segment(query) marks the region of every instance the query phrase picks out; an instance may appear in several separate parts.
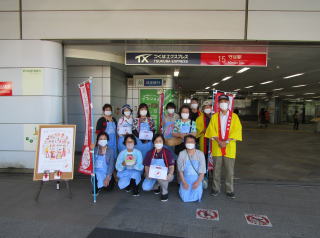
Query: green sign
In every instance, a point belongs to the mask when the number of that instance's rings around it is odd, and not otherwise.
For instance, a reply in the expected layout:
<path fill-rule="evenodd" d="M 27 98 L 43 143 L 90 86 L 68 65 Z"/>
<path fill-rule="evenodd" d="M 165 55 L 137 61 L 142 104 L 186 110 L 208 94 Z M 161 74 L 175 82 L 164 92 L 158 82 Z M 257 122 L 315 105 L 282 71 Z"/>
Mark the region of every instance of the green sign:
<path fill-rule="evenodd" d="M 150 114 L 154 121 L 155 121 L 156 129 L 158 129 L 159 123 L 159 107 L 160 97 L 158 93 L 159 89 L 140 89 L 140 103 L 145 103 L 148 105 Z M 176 94 L 174 90 L 172 89 L 168 89 L 164 91 L 165 94 L 164 107 L 167 103 L 172 102 L 176 103 Z"/>

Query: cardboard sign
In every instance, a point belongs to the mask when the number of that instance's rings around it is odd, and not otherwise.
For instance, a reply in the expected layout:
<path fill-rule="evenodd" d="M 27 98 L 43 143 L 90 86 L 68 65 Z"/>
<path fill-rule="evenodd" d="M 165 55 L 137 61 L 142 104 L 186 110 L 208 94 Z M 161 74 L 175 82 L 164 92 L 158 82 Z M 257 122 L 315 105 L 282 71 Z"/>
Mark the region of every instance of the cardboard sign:
<path fill-rule="evenodd" d="M 131 155 L 133 154 L 128 154 L 126 157 L 125 162 L 127 167 L 128 166 L 132 166 L 136 164 L 136 160 L 135 156 Z"/>
<path fill-rule="evenodd" d="M 152 140 L 153 136 L 153 132 L 151 131 L 140 131 L 139 135 L 139 139 L 142 140 Z"/>
<path fill-rule="evenodd" d="M 48 177 L 43 174 L 49 174 L 49 180 L 55 179 L 55 175 L 61 174 L 60 179 L 73 179 L 74 163 L 75 137 L 76 129 L 76 125 L 39 125 L 39 133 L 37 150 L 36 155 L 34 170 L 34 180 L 42 180 Z"/>
<path fill-rule="evenodd" d="M 168 168 L 166 167 L 154 165 L 150 165 L 149 174 L 149 178 L 165 180 L 167 180 Z"/>
<path fill-rule="evenodd" d="M 199 219 L 210 220 L 215 221 L 219 221 L 219 214 L 217 210 L 209 209 L 197 209 L 196 212 L 196 218 Z"/>
<path fill-rule="evenodd" d="M 247 214 L 245 214 L 245 216 L 246 220 L 249 225 L 263 226 L 266 227 L 272 227 L 272 225 L 269 219 L 266 215 Z"/>

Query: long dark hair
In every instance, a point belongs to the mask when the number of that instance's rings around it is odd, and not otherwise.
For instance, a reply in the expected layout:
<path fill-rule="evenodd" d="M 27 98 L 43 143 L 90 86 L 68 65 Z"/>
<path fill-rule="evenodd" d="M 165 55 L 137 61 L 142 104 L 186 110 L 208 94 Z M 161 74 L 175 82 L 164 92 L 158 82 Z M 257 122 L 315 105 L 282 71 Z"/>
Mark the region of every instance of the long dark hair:
<path fill-rule="evenodd" d="M 98 142 L 101 136 L 104 135 L 105 135 L 108 141 L 109 141 L 109 135 L 105 132 L 100 132 L 97 136 L 96 141 L 96 145 L 95 143 L 96 148 L 98 146 Z"/>
<path fill-rule="evenodd" d="M 145 108 L 147 109 L 147 113 L 146 117 L 150 117 L 150 113 L 148 107 L 149 106 L 145 103 L 141 103 L 138 108 L 138 112 L 137 113 L 139 119 L 141 117 L 140 113 L 140 109 Z"/>

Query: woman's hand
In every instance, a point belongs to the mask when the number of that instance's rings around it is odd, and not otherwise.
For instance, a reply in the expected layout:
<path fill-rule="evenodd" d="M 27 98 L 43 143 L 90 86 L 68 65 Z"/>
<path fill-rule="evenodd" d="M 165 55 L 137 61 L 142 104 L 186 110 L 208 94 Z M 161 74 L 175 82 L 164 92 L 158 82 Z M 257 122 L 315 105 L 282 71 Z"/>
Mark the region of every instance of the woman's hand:
<path fill-rule="evenodd" d="M 110 176 L 107 176 L 103 183 L 104 183 L 104 187 L 108 187 L 111 179 L 110 180 Z"/>
<path fill-rule="evenodd" d="M 192 186 L 192 190 L 193 188 L 194 190 L 198 188 L 199 184 L 199 181 L 198 180 L 194 182 Z"/>
<path fill-rule="evenodd" d="M 126 162 L 124 160 L 122 163 L 122 166 L 126 166 Z"/>
<path fill-rule="evenodd" d="M 184 180 L 184 182 L 182 182 L 183 188 L 186 190 L 190 189 L 189 188 L 188 182 L 187 184 Z"/>

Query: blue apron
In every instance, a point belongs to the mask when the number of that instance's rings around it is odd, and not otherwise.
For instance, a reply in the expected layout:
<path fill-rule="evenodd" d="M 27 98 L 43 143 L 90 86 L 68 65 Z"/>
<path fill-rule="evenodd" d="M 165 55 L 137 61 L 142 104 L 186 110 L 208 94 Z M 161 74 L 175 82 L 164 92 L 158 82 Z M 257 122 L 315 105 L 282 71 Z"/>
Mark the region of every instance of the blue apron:
<path fill-rule="evenodd" d="M 103 187 L 104 187 L 104 185 L 103 183 L 106 178 L 107 174 L 108 166 L 106 162 L 105 155 L 94 154 L 95 164 L 95 173 L 97 180 L 97 186 L 99 189 Z"/>
<path fill-rule="evenodd" d="M 141 179 L 141 175 L 142 171 L 139 171 L 131 167 L 134 167 L 132 166 L 127 166 L 123 171 L 119 171 L 117 174 L 118 179 L 119 177 L 118 185 L 120 189 L 124 189 L 125 188 L 130 184 L 130 180 L 133 179 L 135 180 L 136 185 L 138 185 L 140 183 Z"/>
<path fill-rule="evenodd" d="M 144 158 L 146 156 L 147 152 L 151 150 L 153 147 L 153 145 L 152 141 L 149 141 L 145 143 L 141 143 L 143 142 L 138 138 L 137 139 L 137 145 L 134 147 L 137 149 L 142 153 L 142 157 Z M 150 127 L 148 122 L 143 122 L 141 123 L 140 124 L 140 130 L 138 131 L 150 131 Z"/>
<path fill-rule="evenodd" d="M 202 182 L 201 182 L 195 190 L 193 189 L 192 188 L 193 183 L 198 179 L 198 175 L 195 169 L 198 171 L 200 164 L 200 162 L 196 160 L 192 160 L 192 162 L 189 158 L 186 162 L 185 168 L 183 172 L 185 180 L 189 186 L 187 190 L 183 188 L 183 186 L 181 182 L 180 184 L 179 193 L 181 198 L 183 202 L 188 202 L 201 201 L 201 199 L 203 191 Z M 193 164 L 193 168 L 191 164 L 191 162 Z"/>
<path fill-rule="evenodd" d="M 118 141 L 118 151 L 120 152 L 126 149 L 126 146 L 123 144 L 124 140 L 124 136 L 119 136 Z M 120 127 L 131 127 L 132 130 L 132 124 L 130 124 L 126 121 L 124 121 L 121 125 L 117 125 Z"/>
<path fill-rule="evenodd" d="M 181 122 L 180 129 L 180 133 L 190 133 L 191 132 L 191 128 L 192 124 L 191 123 L 193 122 L 189 121 L 189 124 L 186 123 L 182 124 Z"/>
<path fill-rule="evenodd" d="M 143 183 L 142 185 L 142 189 L 145 191 L 149 191 L 153 189 L 154 186 L 157 181 L 157 179 L 147 178 L 146 178 Z M 163 157 L 162 159 L 157 159 L 153 158 L 151 161 L 151 165 L 162 166 L 162 167 L 166 167 Z"/>
<path fill-rule="evenodd" d="M 117 151 L 117 141 L 116 130 L 116 126 L 115 122 L 111 121 L 113 122 L 107 122 L 107 126 L 105 130 L 105 131 L 108 135 L 109 136 L 108 147 L 112 148 L 112 149 L 114 153 L 114 158 L 116 159 L 118 154 Z"/>

